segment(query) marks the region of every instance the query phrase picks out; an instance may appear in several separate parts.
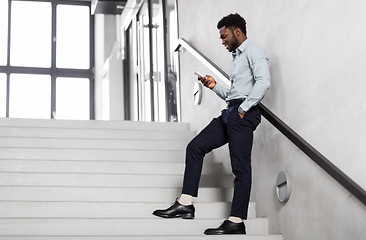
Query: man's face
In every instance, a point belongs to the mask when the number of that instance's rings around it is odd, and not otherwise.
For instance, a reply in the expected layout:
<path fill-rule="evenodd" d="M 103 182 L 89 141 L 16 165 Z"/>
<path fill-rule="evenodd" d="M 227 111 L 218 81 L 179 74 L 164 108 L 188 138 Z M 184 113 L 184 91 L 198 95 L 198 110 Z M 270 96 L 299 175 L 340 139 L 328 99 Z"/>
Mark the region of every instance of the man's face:
<path fill-rule="evenodd" d="M 219 31 L 220 39 L 222 40 L 222 44 L 226 47 L 226 49 L 230 52 L 234 51 L 238 46 L 238 41 L 237 37 L 236 37 L 233 32 L 234 30 L 235 29 L 227 28 L 225 26 L 219 29 Z"/>

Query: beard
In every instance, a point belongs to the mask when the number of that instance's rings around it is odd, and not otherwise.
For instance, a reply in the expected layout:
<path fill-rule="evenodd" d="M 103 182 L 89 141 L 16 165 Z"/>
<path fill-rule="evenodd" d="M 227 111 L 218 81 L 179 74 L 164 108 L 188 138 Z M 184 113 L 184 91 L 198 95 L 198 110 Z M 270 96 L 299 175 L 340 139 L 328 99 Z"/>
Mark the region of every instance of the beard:
<path fill-rule="evenodd" d="M 229 52 L 233 52 L 238 46 L 238 40 L 236 36 L 234 34 L 234 32 L 232 38 L 228 41 L 227 42 L 227 49 Z"/>

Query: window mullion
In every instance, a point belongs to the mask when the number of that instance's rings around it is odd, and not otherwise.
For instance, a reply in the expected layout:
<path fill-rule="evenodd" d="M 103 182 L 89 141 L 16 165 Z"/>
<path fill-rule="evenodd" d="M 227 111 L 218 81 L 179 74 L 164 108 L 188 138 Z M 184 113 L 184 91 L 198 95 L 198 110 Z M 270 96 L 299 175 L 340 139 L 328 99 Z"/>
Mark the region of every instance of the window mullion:
<path fill-rule="evenodd" d="M 10 53 L 11 35 L 11 11 L 12 1 L 10 0 L 8 0 L 8 24 L 7 49 L 7 70 L 9 70 L 10 62 Z M 10 96 L 10 72 L 7 71 L 7 81 L 6 100 L 6 117 L 9 118 L 9 114 L 10 102 L 9 104 Z"/>
<path fill-rule="evenodd" d="M 54 2 L 52 2 L 52 30 L 51 43 L 52 41 L 51 48 L 51 98 L 51 119 L 55 119 L 56 107 L 56 77 L 57 77 L 55 73 L 56 71 L 56 44 L 57 40 L 56 35 L 56 17 L 57 12 L 56 10 L 57 4 Z"/>
<path fill-rule="evenodd" d="M 89 34 L 90 50 L 90 66 L 89 73 L 91 73 L 91 76 L 89 77 L 90 85 L 90 119 L 95 119 L 95 95 L 94 74 L 95 69 L 94 62 L 94 56 L 95 58 L 94 51 L 95 44 L 94 39 L 94 15 L 90 15 L 90 30 Z"/>

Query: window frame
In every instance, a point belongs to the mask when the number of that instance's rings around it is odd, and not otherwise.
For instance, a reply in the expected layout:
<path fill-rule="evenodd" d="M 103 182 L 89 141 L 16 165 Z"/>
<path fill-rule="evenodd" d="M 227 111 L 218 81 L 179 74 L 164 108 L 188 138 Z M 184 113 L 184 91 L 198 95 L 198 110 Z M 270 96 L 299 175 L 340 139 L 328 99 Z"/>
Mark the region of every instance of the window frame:
<path fill-rule="evenodd" d="M 10 74 L 34 74 L 49 75 L 51 78 L 51 100 L 50 119 L 54 119 L 53 112 L 57 112 L 56 105 L 56 79 L 60 77 L 81 78 L 87 78 L 90 82 L 89 87 L 90 94 L 89 105 L 90 119 L 95 119 L 94 104 L 94 90 L 95 86 L 94 81 L 94 16 L 90 14 L 89 22 L 90 24 L 89 35 L 89 47 L 90 54 L 89 65 L 89 69 L 81 69 L 59 68 L 56 67 L 56 46 L 57 42 L 56 33 L 57 5 L 68 5 L 87 6 L 90 10 L 91 6 L 91 1 L 55 0 L 8 0 L 8 33 L 7 40 L 7 64 L 4 66 L 0 64 L 0 72 L 5 73 L 7 77 L 6 102 L 6 118 L 9 118 L 10 94 Z M 16 1 L 45 2 L 50 2 L 52 6 L 52 33 L 50 37 L 51 45 L 51 67 L 47 68 L 39 67 L 34 67 L 12 66 L 10 65 L 11 51 L 10 53 L 11 45 L 11 18 L 12 2 Z"/>

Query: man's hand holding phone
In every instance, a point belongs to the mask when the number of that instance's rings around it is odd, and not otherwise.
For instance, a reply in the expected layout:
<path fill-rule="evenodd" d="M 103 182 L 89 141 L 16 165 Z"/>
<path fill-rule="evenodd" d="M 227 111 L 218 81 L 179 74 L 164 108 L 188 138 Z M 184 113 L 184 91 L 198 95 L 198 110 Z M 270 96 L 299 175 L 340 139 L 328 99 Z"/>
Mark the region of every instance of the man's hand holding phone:
<path fill-rule="evenodd" d="M 201 81 L 204 86 L 209 88 L 211 89 L 215 87 L 216 83 L 215 79 L 212 76 L 208 75 L 204 76 L 199 73 L 196 70 L 194 74 L 198 76 L 198 80 Z"/>

